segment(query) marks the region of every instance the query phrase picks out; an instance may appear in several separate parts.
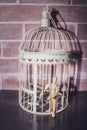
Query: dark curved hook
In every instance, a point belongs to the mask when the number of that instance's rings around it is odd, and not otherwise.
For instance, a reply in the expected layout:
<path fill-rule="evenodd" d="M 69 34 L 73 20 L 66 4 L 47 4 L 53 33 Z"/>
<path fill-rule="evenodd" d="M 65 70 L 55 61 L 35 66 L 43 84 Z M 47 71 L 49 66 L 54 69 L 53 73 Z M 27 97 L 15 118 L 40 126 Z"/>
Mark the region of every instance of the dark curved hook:
<path fill-rule="evenodd" d="M 58 28 L 66 30 L 67 29 L 67 25 L 66 24 L 59 11 L 54 8 L 53 7 L 50 13 L 52 18 L 51 20 L 50 18 L 50 26 L 53 27 L 54 27 L 53 22 L 52 24 L 52 19 L 53 19 L 57 27 Z M 58 19 L 58 15 L 59 17 L 62 21 L 64 25 L 64 27 L 61 25 Z"/>

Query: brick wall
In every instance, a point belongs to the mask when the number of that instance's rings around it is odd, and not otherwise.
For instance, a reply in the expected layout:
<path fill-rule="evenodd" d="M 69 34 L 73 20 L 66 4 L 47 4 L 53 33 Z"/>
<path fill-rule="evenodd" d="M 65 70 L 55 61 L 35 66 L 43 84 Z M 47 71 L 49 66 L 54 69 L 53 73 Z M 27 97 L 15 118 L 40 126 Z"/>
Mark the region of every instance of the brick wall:
<path fill-rule="evenodd" d="M 41 14 L 43 7 L 46 6 L 50 9 L 54 7 L 55 9 L 60 11 L 61 14 L 67 25 L 68 29 L 74 32 L 77 36 L 80 42 L 82 49 L 83 52 L 81 70 L 80 83 L 79 90 L 87 90 L 87 0 L 0 0 L 0 89 L 15 89 L 13 90 L 18 89 L 18 48 L 22 39 L 24 38 L 24 35 L 27 30 L 37 26 L 40 24 Z"/>

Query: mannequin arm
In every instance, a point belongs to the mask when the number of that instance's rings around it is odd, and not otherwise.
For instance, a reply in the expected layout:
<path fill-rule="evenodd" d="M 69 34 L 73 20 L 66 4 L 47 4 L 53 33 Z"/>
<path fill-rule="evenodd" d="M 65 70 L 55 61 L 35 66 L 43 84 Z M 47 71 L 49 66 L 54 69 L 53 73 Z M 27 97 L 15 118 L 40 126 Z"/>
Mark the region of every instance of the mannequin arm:
<path fill-rule="evenodd" d="M 44 92 L 49 88 L 49 84 L 47 84 L 45 88 L 42 88 L 42 90 L 39 96 L 39 99 L 41 99 L 43 95 Z"/>

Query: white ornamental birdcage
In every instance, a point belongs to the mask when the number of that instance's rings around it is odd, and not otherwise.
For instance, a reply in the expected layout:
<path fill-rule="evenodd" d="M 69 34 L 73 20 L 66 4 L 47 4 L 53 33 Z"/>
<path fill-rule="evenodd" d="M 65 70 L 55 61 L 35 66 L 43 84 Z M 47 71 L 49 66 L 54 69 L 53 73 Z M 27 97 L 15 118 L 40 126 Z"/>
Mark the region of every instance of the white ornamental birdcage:
<path fill-rule="evenodd" d="M 44 7 L 42 15 L 41 27 L 40 28 L 36 28 L 31 30 L 26 33 L 24 41 L 21 44 L 19 51 L 19 58 L 20 74 L 19 95 L 19 103 L 20 105 L 25 111 L 37 114 L 43 115 L 52 114 L 51 109 L 57 113 L 63 110 L 67 107 L 68 103 L 68 98 L 69 92 L 70 82 L 71 76 L 74 80 L 74 86 L 76 83 L 76 81 L 78 73 L 78 63 L 77 54 L 79 54 L 80 50 L 80 48 L 78 44 L 77 45 L 77 40 L 70 32 L 63 29 L 58 29 L 55 27 L 50 27 L 49 25 L 48 14 L 50 17 L 50 12 L 46 9 Z M 51 92 L 51 89 L 52 85 L 55 89 L 56 94 L 55 98 L 48 98 Z M 53 82 L 55 82 L 55 85 L 53 85 Z M 56 91 L 56 87 L 58 88 Z M 55 24 L 54 20 L 53 23 Z"/>

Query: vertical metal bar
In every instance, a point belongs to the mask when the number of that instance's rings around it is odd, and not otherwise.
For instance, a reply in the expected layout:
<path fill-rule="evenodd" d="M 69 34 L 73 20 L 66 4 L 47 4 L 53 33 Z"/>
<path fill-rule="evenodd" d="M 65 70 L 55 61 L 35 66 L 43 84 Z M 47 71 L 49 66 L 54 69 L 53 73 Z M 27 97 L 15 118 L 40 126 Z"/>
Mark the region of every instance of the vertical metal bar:
<path fill-rule="evenodd" d="M 29 104 L 28 105 L 29 101 L 29 93 L 27 96 L 27 108 L 28 110 L 28 106 Z"/>
<path fill-rule="evenodd" d="M 42 75 L 41 70 L 41 63 L 40 66 L 40 84 L 41 82 L 41 73 Z"/>
<path fill-rule="evenodd" d="M 54 64 L 54 76 L 56 76 L 56 64 Z"/>
<path fill-rule="evenodd" d="M 47 70 L 48 78 L 48 82 L 46 83 L 50 83 L 52 81 L 50 79 L 51 75 L 50 64 L 48 64 Z"/>
<path fill-rule="evenodd" d="M 46 74 L 47 84 L 48 82 L 48 63 L 46 66 Z"/>
<path fill-rule="evenodd" d="M 50 76 L 49 76 L 49 82 L 51 84 L 51 81 L 52 81 L 52 75 L 54 75 L 52 74 L 52 70 L 53 68 L 52 68 L 52 64 L 49 64 Z M 49 114 L 51 109 L 51 103 L 49 99 Z M 49 88 L 49 94 L 50 94 L 50 88 Z M 50 86 L 49 86 L 50 87 Z"/>
<path fill-rule="evenodd" d="M 44 86 L 44 84 L 43 86 L 44 76 L 44 64 L 42 64 L 42 76 L 41 77 L 42 83 L 41 87 L 42 85 L 42 90 Z M 41 108 L 42 110 L 41 110 L 43 114 L 43 106 L 44 106 L 43 101 L 43 94 L 42 97 L 42 107 Z"/>
<path fill-rule="evenodd" d="M 69 89 L 70 77 L 70 63 L 68 66 L 68 79 L 67 88 L 66 92 L 67 90 L 67 97 L 66 106 L 68 103 L 69 93 Z"/>
<path fill-rule="evenodd" d="M 21 86 L 23 86 L 23 63 L 21 63 Z"/>
<path fill-rule="evenodd" d="M 25 87 L 24 81 L 25 75 L 25 66 L 23 62 L 23 72 L 22 70 L 23 74 L 22 72 L 23 78 L 23 87 Z"/>
<path fill-rule="evenodd" d="M 22 85 L 24 88 L 24 63 L 22 63 Z"/>
<path fill-rule="evenodd" d="M 24 87 L 26 88 L 27 87 L 26 84 L 27 77 L 26 74 L 27 76 L 26 68 L 26 64 L 24 64 Z"/>
<path fill-rule="evenodd" d="M 52 70 L 51 72 L 52 66 L 52 64 L 49 64 L 50 72 L 50 78 L 49 76 L 50 80 L 49 78 L 49 83 L 51 83 L 52 77 L 52 72 L 51 74 Z"/>
<path fill-rule="evenodd" d="M 63 91 L 63 95 L 61 101 L 62 107 L 63 109 L 64 103 L 64 89 Z M 63 83 L 63 79 L 64 71 L 64 64 L 62 67 L 62 81 Z"/>
<path fill-rule="evenodd" d="M 33 111 L 36 112 L 36 107 L 37 95 L 37 64 L 35 62 L 33 66 L 34 68 L 33 67 L 34 74 L 33 78 L 34 82 L 34 96 L 33 107 Z"/>
<path fill-rule="evenodd" d="M 74 75 L 75 79 L 74 77 L 75 83 L 74 81 L 75 85 L 74 83 L 75 87 L 77 84 L 76 84 L 78 73 L 78 64 L 76 60 L 75 65 L 75 77 Z"/>
<path fill-rule="evenodd" d="M 25 92 L 23 90 L 23 105 L 25 108 Z"/>
<path fill-rule="evenodd" d="M 20 76 L 19 81 L 19 86 L 21 86 L 21 74 L 22 76 L 21 71 L 21 63 L 19 63 L 19 78 Z"/>
<path fill-rule="evenodd" d="M 28 87 L 30 90 L 30 64 L 28 64 Z"/>
<path fill-rule="evenodd" d="M 19 83 L 19 104 L 21 105 L 22 96 L 21 92 L 22 94 L 21 90 L 22 82 L 22 63 L 20 61 L 19 66 L 19 71 L 20 73 L 19 78 L 20 76 Z"/>
<path fill-rule="evenodd" d="M 61 82 L 62 84 L 63 72 L 63 65 L 61 63 Z"/>

